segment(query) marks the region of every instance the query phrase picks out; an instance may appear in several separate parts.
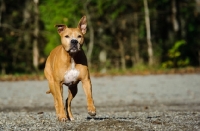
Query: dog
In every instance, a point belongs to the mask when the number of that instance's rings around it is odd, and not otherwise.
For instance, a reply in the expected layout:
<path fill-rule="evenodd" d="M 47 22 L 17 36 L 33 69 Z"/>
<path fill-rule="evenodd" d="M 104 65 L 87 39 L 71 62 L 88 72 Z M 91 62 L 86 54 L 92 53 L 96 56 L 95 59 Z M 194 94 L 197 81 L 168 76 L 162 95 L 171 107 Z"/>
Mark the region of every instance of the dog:
<path fill-rule="evenodd" d="M 81 80 L 83 88 L 86 95 L 87 103 L 88 114 L 92 116 L 96 116 L 96 110 L 94 105 L 94 101 L 92 95 L 92 88 L 90 76 L 88 67 L 87 63 L 87 59 L 85 54 L 83 50 L 82 51 L 82 46 L 84 42 L 84 35 L 86 34 L 87 28 L 87 21 L 86 16 L 83 16 L 80 20 L 78 24 L 77 28 L 68 28 L 66 25 L 62 24 L 55 25 L 55 27 L 57 27 L 58 34 L 60 35 L 61 41 L 61 45 L 58 46 L 51 51 L 49 56 L 48 57 L 45 65 L 44 72 L 45 76 L 48 81 L 49 86 L 49 90 L 46 92 L 47 94 L 51 93 L 54 99 L 54 104 L 56 112 L 56 115 L 59 121 L 74 120 L 74 118 L 71 111 L 71 103 L 72 99 L 76 96 L 78 89 L 77 90 L 77 85 Z M 66 99 L 66 103 L 64 108 L 63 97 L 63 85 L 69 86 L 68 87 L 68 98 Z"/>

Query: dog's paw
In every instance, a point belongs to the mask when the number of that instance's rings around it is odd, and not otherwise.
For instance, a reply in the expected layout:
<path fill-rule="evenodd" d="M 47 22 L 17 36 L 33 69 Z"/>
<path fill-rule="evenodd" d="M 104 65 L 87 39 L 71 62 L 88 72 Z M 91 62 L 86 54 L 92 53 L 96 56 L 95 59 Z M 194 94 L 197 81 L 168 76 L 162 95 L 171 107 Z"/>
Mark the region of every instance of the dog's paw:
<path fill-rule="evenodd" d="M 57 117 L 60 122 L 66 122 L 68 120 L 66 116 L 57 115 L 59 116 Z"/>
<path fill-rule="evenodd" d="M 96 112 L 90 111 L 88 111 L 88 114 L 91 116 L 95 116 L 96 114 Z"/>
<path fill-rule="evenodd" d="M 95 116 L 96 115 L 96 111 L 95 107 L 90 108 L 92 107 L 89 108 L 88 106 L 88 114 L 91 116 Z"/>
<path fill-rule="evenodd" d="M 72 118 L 70 118 L 70 121 L 74 121 L 75 120 L 72 116 Z"/>
<path fill-rule="evenodd" d="M 68 119 L 64 117 L 63 118 L 59 118 L 57 119 L 61 122 L 65 122 L 69 120 Z"/>

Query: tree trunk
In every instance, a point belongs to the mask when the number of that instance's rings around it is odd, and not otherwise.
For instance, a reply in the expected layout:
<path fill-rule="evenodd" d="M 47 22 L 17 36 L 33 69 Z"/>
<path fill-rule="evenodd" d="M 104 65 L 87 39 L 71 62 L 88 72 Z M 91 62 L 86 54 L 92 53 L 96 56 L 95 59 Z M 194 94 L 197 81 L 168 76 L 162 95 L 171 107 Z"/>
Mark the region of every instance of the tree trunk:
<path fill-rule="evenodd" d="M 91 67 L 91 59 L 94 43 L 94 29 L 92 25 L 90 14 L 88 10 L 87 6 L 90 0 L 87 0 L 84 7 L 85 9 L 87 19 L 89 31 L 90 35 L 89 33 L 89 41 L 88 50 L 86 55 L 87 55 L 88 62 L 88 66 Z"/>
<path fill-rule="evenodd" d="M 176 32 L 179 30 L 179 26 L 177 18 L 177 12 L 176 3 L 177 5 L 176 0 L 171 0 L 172 12 L 172 17 L 171 15 L 172 19 L 173 30 Z"/>
<path fill-rule="evenodd" d="M 33 34 L 34 33 L 33 48 L 33 65 L 36 71 L 38 70 L 39 60 L 39 55 L 38 42 L 39 28 L 39 11 L 38 6 L 39 0 L 33 0 L 34 2 L 34 15 L 35 13 L 34 17 L 35 15 L 34 22 L 34 30 Z"/>
<path fill-rule="evenodd" d="M 2 15 L 6 8 L 6 6 L 4 0 L 1 0 L 0 11 L 0 28 L 2 25 Z"/>
<path fill-rule="evenodd" d="M 126 64 L 125 61 L 126 63 L 125 59 L 125 55 L 123 42 L 120 36 L 122 35 L 120 33 L 117 38 L 117 41 L 119 45 L 120 56 L 121 60 L 121 68 L 122 70 L 126 70 Z"/>
<path fill-rule="evenodd" d="M 4 0 L 1 0 L 0 11 L 0 27 L 2 27 L 2 15 L 6 8 L 6 6 Z M 6 74 L 6 69 L 7 63 L 5 61 L 1 61 L 1 74 L 4 75 Z M 1 51 L 1 50 L 0 49 L 0 51 Z"/>
<path fill-rule="evenodd" d="M 199 67 L 200 65 L 200 48 L 198 51 L 198 55 Z"/>
<path fill-rule="evenodd" d="M 31 55 L 33 54 L 29 51 L 30 47 L 32 47 L 31 43 L 32 33 L 30 29 L 31 25 L 32 25 L 31 20 L 32 20 L 31 15 L 32 11 L 33 3 L 32 1 L 26 1 L 25 4 L 25 6 L 23 10 L 23 15 L 22 30 L 23 28 L 22 40 L 24 43 L 24 49 L 26 52 L 26 54 L 31 54 Z M 32 69 L 28 67 L 32 67 L 32 61 L 31 63 L 32 58 L 30 58 L 30 55 L 26 55 L 25 57 L 24 55 L 24 61 L 26 61 L 26 69 L 24 70 L 30 70 Z M 20 37 L 19 39 L 21 39 Z"/>
<path fill-rule="evenodd" d="M 107 58 L 107 54 L 106 50 L 101 50 L 101 52 L 99 54 L 99 58 L 101 71 L 99 72 L 103 73 L 106 73 L 107 69 L 106 64 Z"/>
<path fill-rule="evenodd" d="M 153 55 L 153 51 L 151 39 L 151 32 L 150 27 L 149 12 L 147 0 L 143 0 L 144 4 L 145 17 L 146 31 L 146 35 L 148 36 L 146 36 L 148 47 L 147 52 L 148 50 L 148 59 L 149 57 L 148 62 L 149 66 L 152 66 L 154 63 L 153 58 L 154 60 Z"/>
<path fill-rule="evenodd" d="M 138 32 L 138 15 L 136 11 L 133 15 L 134 21 L 133 22 L 134 28 L 132 33 L 131 34 L 131 44 L 133 52 L 132 50 L 133 53 L 132 56 L 131 60 L 132 58 L 133 66 L 138 64 L 140 61 L 139 50 L 138 35 L 139 35 Z"/>
<path fill-rule="evenodd" d="M 198 16 L 198 13 L 200 13 L 200 0 L 195 0 L 196 4 L 195 5 L 195 16 Z"/>

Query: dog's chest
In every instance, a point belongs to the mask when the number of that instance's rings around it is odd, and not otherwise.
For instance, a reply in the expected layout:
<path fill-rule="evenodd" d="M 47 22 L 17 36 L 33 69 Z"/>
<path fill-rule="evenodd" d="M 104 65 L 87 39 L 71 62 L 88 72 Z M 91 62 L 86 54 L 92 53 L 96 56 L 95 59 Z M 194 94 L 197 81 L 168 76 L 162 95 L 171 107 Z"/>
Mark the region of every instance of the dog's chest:
<path fill-rule="evenodd" d="M 66 72 L 64 76 L 64 84 L 69 85 L 70 85 L 77 81 L 77 79 L 79 75 L 79 71 L 74 68 L 75 69 L 72 69 Z"/>
<path fill-rule="evenodd" d="M 73 59 L 72 58 L 71 62 L 72 60 L 71 69 L 65 72 L 64 79 L 64 84 L 68 86 L 69 86 L 75 83 L 77 80 L 80 72 L 75 68 L 75 63 Z"/>

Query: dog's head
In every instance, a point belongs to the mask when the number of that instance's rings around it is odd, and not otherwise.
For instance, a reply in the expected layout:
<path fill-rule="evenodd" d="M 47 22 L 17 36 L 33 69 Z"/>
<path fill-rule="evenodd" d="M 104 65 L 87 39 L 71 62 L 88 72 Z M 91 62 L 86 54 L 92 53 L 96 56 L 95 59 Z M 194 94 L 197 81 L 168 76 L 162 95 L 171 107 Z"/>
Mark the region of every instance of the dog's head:
<path fill-rule="evenodd" d="M 61 38 L 61 42 L 65 50 L 71 54 L 74 54 L 78 52 L 78 50 L 79 52 L 84 41 L 84 34 L 86 33 L 87 27 L 87 23 L 86 16 L 83 16 L 80 20 L 78 24 L 77 28 L 68 28 L 66 25 L 60 24 L 55 25 L 55 27 L 57 27 L 58 32 Z"/>

